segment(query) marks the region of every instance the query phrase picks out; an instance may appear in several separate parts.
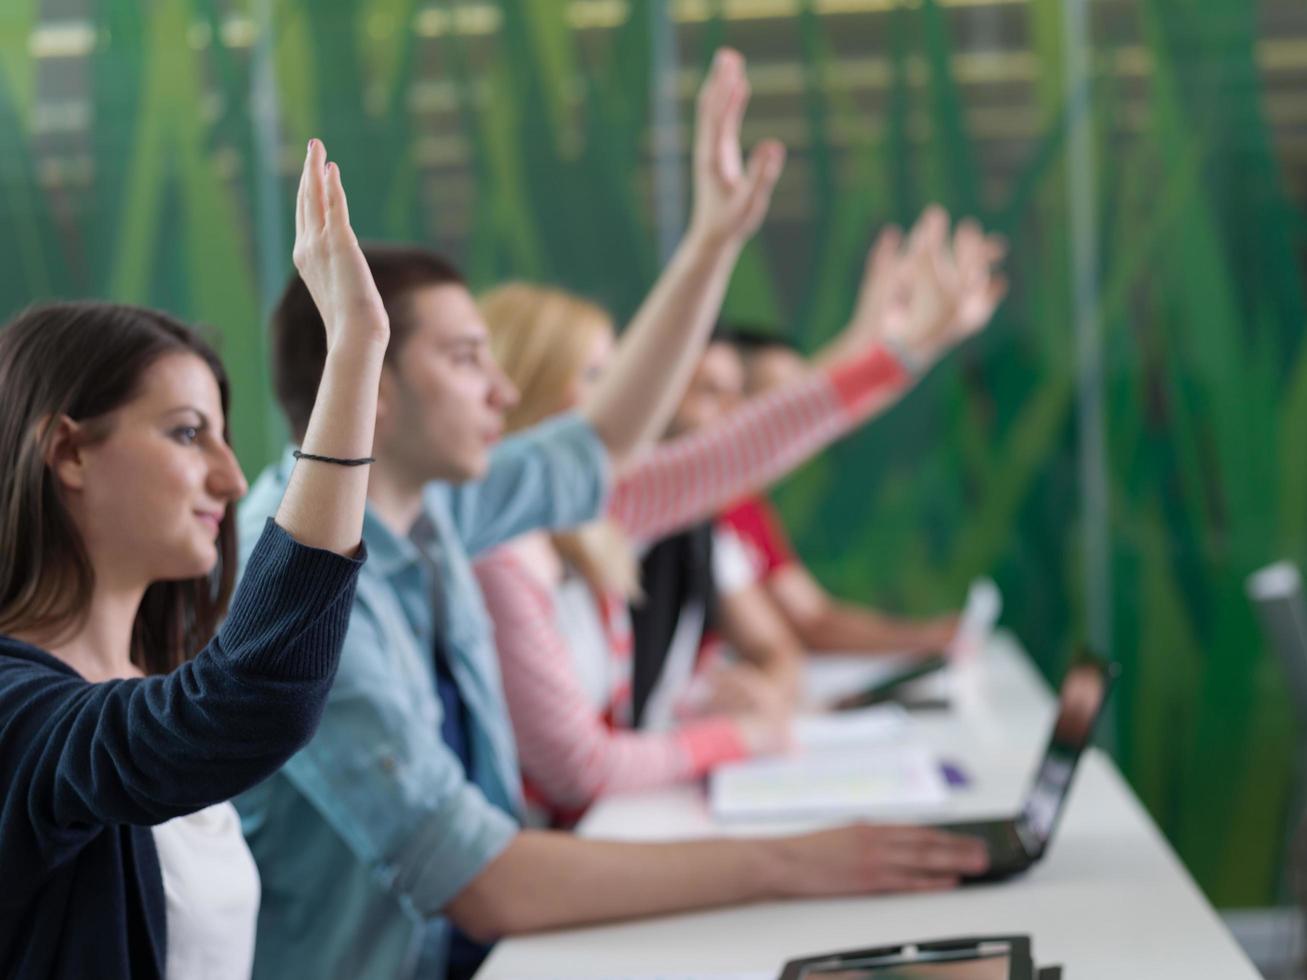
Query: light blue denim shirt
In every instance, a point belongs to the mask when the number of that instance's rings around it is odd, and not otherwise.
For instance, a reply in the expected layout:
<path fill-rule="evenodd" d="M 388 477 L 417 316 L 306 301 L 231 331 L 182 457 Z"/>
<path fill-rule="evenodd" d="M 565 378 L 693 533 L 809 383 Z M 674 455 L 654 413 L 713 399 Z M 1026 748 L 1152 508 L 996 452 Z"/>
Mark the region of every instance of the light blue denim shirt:
<path fill-rule="evenodd" d="M 494 451 L 486 477 L 464 485 L 431 484 L 423 502 L 441 545 L 425 557 L 409 539 L 394 536 L 369 510 L 363 527 L 370 558 L 361 575 L 339 671 L 316 737 L 276 775 L 235 801 L 263 880 L 254 977 L 375 978 L 444 977 L 448 932 L 441 908 L 505 848 L 517 830 L 521 811 L 520 774 L 488 618 L 469 558 L 531 529 L 579 524 L 598 515 L 608 486 L 608 455 L 589 424 L 572 415 L 506 440 Z M 441 739 L 433 657 L 436 622 L 444 621 L 450 665 L 468 710 L 475 785 Z M 290 453 L 261 475 L 240 509 L 241 540 L 251 546 L 266 517 L 276 512 L 294 461 Z M 443 616 L 433 617 L 432 561 L 442 574 Z"/>

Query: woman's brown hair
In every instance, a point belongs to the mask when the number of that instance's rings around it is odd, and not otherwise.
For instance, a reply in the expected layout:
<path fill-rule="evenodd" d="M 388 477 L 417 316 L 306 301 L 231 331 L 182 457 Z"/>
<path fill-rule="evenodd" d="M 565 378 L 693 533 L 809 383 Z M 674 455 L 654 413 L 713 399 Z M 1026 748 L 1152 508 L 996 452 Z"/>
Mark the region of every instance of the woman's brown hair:
<path fill-rule="evenodd" d="M 0 459 L 12 461 L 0 481 L 0 634 L 18 632 L 56 638 L 75 628 L 87 613 L 95 583 L 93 569 L 47 461 L 58 418 L 66 416 L 87 426 L 94 436 L 97 421 L 135 397 L 147 368 L 164 355 L 189 352 L 205 362 L 218 382 L 224 416 L 229 411 L 229 383 L 217 353 L 186 326 L 163 313 L 136 307 L 90 302 L 52 304 L 28 309 L 0 330 Z M 155 582 L 147 589 L 133 626 L 132 662 L 147 674 L 166 673 L 184 662 L 210 640 L 227 608 L 236 572 L 236 538 L 234 505 L 227 506 L 217 540 L 219 559 L 211 573 L 197 579 Z"/>

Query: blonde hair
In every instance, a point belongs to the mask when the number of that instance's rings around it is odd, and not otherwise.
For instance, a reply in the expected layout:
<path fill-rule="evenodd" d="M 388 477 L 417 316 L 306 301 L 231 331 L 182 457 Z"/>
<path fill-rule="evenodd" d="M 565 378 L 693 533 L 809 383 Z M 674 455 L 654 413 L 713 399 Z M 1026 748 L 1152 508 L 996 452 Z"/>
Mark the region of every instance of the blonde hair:
<path fill-rule="evenodd" d="M 584 369 L 587 356 L 599 334 L 614 331 L 609 313 L 594 303 L 558 289 L 516 281 L 493 289 L 480 296 L 479 306 L 489 329 L 491 353 L 519 392 L 519 401 L 506 417 L 506 429 L 511 432 L 532 426 L 569 407 L 566 403 L 571 387 Z M 628 599 L 640 598 L 639 569 L 634 547 L 626 534 L 613 522 L 601 519 L 572 531 L 552 534 L 553 543 L 564 560 L 578 572 L 597 595 L 617 592 Z"/>

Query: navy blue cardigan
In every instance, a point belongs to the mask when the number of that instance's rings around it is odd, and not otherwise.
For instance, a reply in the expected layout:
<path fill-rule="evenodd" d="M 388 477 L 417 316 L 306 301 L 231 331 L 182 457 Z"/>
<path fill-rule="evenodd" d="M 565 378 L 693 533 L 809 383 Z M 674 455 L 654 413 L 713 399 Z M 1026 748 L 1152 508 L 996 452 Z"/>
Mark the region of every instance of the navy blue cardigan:
<path fill-rule="evenodd" d="M 169 675 L 92 684 L 45 651 L 0 635 L 0 976 L 28 978 L 162 978 L 165 963 L 166 923 L 162 879 L 150 826 L 231 798 L 268 777 L 309 740 L 317 727 L 336 669 L 361 562 L 303 546 L 269 521 L 250 559 L 227 618 L 214 640 L 194 659 Z"/>

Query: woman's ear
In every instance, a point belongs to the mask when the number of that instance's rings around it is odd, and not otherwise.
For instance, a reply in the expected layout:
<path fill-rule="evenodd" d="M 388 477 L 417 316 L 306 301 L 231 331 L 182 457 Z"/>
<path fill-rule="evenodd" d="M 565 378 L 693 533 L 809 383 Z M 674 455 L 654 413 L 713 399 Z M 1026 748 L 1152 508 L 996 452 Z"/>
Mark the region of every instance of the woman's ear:
<path fill-rule="evenodd" d="M 61 489 L 78 491 L 84 488 L 86 481 L 86 474 L 83 448 L 85 444 L 83 426 L 64 415 L 47 420 L 44 424 L 49 432 L 45 462 L 55 475 Z"/>

